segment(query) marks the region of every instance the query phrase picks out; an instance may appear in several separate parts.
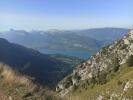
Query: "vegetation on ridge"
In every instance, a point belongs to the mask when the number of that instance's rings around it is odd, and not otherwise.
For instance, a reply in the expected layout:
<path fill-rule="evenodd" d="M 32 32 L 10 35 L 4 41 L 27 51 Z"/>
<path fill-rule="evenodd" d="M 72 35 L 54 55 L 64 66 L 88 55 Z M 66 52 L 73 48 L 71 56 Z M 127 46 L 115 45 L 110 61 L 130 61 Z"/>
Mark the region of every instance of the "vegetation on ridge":
<path fill-rule="evenodd" d="M 133 80 L 133 67 L 128 65 L 130 64 L 128 63 L 121 65 L 118 71 L 112 74 L 112 77 L 107 83 L 103 84 L 84 84 L 84 86 L 81 86 L 77 88 L 78 89 L 72 91 L 72 92 L 65 96 L 66 100 L 111 100 L 109 99 L 114 100 L 122 100 L 119 98 L 125 97 L 129 99 L 127 100 L 132 100 L 133 98 L 133 82 L 132 84 Z M 129 88 L 128 87 L 126 91 L 125 92 L 126 84 L 129 82 L 131 82 L 131 84 Z M 132 60 L 133 62 L 133 59 Z"/>

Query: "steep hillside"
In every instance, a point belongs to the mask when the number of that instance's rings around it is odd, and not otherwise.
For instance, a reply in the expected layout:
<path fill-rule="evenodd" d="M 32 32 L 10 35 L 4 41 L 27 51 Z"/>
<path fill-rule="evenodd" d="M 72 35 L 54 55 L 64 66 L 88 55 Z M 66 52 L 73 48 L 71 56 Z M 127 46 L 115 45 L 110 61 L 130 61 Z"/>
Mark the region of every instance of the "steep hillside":
<path fill-rule="evenodd" d="M 72 93 L 68 94 L 65 96 L 66 100 L 124 100 L 122 99 L 127 100 L 132 100 L 133 98 L 133 66 L 128 66 L 127 64 L 123 64 L 122 66 L 121 64 L 119 71 L 115 73 L 113 73 L 111 77 L 112 77 L 109 81 L 104 84 L 89 84 L 91 85 L 87 84 L 87 83 L 81 86 L 77 87 L 74 88 L 76 89 L 73 89 Z M 132 60 L 133 62 L 133 59 Z"/>
<path fill-rule="evenodd" d="M 67 94 L 71 91 L 76 87 L 82 86 L 83 85 L 84 87 L 84 84 L 104 84 L 110 80 L 112 76 L 112 74 L 118 72 L 120 69 L 122 64 L 126 63 L 126 62 L 133 54 L 133 30 L 130 31 L 130 32 L 119 41 L 117 41 L 111 45 L 109 45 L 106 47 L 102 49 L 93 56 L 88 60 L 78 65 L 76 69 L 73 72 L 73 73 L 68 76 L 63 80 L 59 83 L 56 90 L 58 91 L 61 96 L 63 96 Z M 129 73 L 124 73 L 127 74 Z M 101 100 L 100 98 L 99 100 Z M 131 78 L 132 80 L 132 77 Z"/>
<path fill-rule="evenodd" d="M 11 67 L 16 70 L 17 70 L 22 73 L 30 76 L 34 78 L 36 82 L 39 82 L 41 84 L 50 85 L 48 86 L 54 85 L 66 75 L 72 70 L 72 66 L 71 65 L 72 63 L 68 61 L 68 62 L 61 60 L 56 59 L 55 57 L 50 57 L 52 56 L 42 54 L 37 51 L 33 50 L 34 49 L 29 49 L 22 46 L 16 44 L 10 43 L 4 39 L 0 38 L 0 62 L 7 64 L 14 67 Z M 75 65 L 77 63 L 76 61 Z M 55 76 L 56 74 L 56 78 Z"/>

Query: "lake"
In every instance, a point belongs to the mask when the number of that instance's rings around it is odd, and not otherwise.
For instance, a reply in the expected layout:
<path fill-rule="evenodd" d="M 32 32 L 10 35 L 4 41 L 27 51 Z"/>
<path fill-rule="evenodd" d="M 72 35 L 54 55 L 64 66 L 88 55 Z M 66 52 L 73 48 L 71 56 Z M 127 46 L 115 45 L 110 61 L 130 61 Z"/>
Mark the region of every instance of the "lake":
<path fill-rule="evenodd" d="M 47 54 L 59 54 L 67 56 L 71 56 L 76 57 L 83 59 L 88 59 L 93 53 L 94 55 L 94 52 L 86 51 L 78 51 L 74 50 L 76 51 L 72 50 L 61 50 L 47 49 L 42 48 L 40 49 L 36 49 L 42 53 Z"/>

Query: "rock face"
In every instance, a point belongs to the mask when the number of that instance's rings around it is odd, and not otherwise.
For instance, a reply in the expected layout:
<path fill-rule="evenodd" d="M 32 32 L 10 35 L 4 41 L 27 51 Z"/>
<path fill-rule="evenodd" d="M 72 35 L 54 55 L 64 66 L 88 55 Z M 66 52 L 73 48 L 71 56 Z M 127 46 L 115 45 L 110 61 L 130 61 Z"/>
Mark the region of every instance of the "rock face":
<path fill-rule="evenodd" d="M 131 88 L 132 90 L 133 86 L 133 80 L 130 80 L 127 82 L 126 83 L 123 90 L 125 92 L 129 89 Z"/>
<path fill-rule="evenodd" d="M 84 83 L 85 82 L 89 83 L 96 82 L 101 83 L 109 79 L 109 73 L 114 72 L 118 70 L 120 65 L 125 63 L 128 58 L 132 55 L 133 55 L 133 30 L 131 30 L 128 34 L 121 39 L 122 40 L 117 41 L 114 43 L 105 47 L 98 52 L 88 60 L 78 65 L 71 75 L 68 76 L 63 80 L 59 83 L 56 89 L 56 91 L 60 93 L 61 97 L 62 96 L 66 95 L 69 91 L 71 91 L 74 86 L 78 86 Z"/>

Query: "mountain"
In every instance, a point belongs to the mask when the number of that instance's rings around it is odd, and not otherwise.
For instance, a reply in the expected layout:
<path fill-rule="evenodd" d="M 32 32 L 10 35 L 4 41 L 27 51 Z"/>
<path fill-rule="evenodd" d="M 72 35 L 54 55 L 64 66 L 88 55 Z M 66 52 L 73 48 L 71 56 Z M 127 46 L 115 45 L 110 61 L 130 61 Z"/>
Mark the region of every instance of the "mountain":
<path fill-rule="evenodd" d="M 63 49 L 61 50 L 66 49 L 64 50 L 69 49 L 75 49 L 73 50 L 80 49 L 82 47 L 84 49 L 86 49 L 87 44 L 88 45 L 93 48 L 97 48 L 99 44 L 98 43 L 95 39 L 89 38 L 89 37 L 87 38 L 83 36 L 79 36 L 70 31 L 71 32 L 67 31 L 45 31 L 47 32 L 41 31 L 35 31 L 27 32 L 23 30 L 15 30 L 11 29 L 10 31 L 6 32 L 5 31 L 2 35 L 1 33 L 1 37 L 5 38 L 11 42 L 20 44 L 28 47 L 35 48 L 42 48 L 59 49 Z M 62 46 L 65 45 L 64 47 Z"/>
<path fill-rule="evenodd" d="M 126 34 L 123 38 L 118 41 L 114 42 L 114 43 L 103 48 L 89 59 L 89 60 L 83 62 L 77 66 L 73 72 L 62 80 L 57 86 L 56 91 L 60 93 L 58 94 L 63 97 L 63 96 L 67 95 L 69 99 L 74 100 L 77 98 L 80 100 L 82 100 L 84 97 L 84 100 L 110 100 L 121 100 L 126 99 L 132 100 L 133 98 L 133 76 L 133 62 L 133 30 L 132 30 Z M 70 99 L 69 97 L 70 95 Z"/>
<path fill-rule="evenodd" d="M 32 31 L 28 32 L 24 30 L 17 30 L 11 29 L 10 31 L 4 32 L 1 35 L 0 33 L 0 37 L 4 38 L 11 42 L 15 43 L 31 48 L 38 50 L 43 53 L 51 53 L 57 54 L 55 53 L 62 54 L 72 56 L 76 56 L 71 53 L 71 52 L 75 51 L 75 52 L 83 54 L 84 52 L 88 52 L 91 53 L 87 55 L 91 55 L 93 54 L 102 47 L 106 45 L 111 43 L 116 40 L 119 39 L 128 32 L 128 29 L 120 28 L 95 28 L 97 29 L 79 30 L 71 30 L 66 31 L 58 30 L 40 31 Z M 69 54 L 64 53 L 61 51 L 65 51 L 69 53 Z M 46 51 L 53 51 L 51 52 L 44 52 Z M 81 55 L 77 56 L 81 58 Z M 90 57 L 89 56 L 85 58 L 85 59 Z"/>
<path fill-rule="evenodd" d="M 84 35 L 88 37 L 95 38 L 97 40 L 105 40 L 114 41 L 122 38 L 129 30 L 130 29 L 122 28 L 97 28 L 93 29 L 81 30 L 77 33 L 83 35 Z"/>
<path fill-rule="evenodd" d="M 23 74 L 27 75 L 34 78 L 36 83 L 37 81 L 38 83 L 50 86 L 52 86 L 52 87 L 57 84 L 58 81 L 60 80 L 69 73 L 70 73 L 73 68 L 74 67 L 76 63 L 80 63 L 77 61 L 81 61 L 80 59 L 72 58 L 73 59 L 67 58 L 67 59 L 63 56 L 57 58 L 56 56 L 46 55 L 43 54 L 35 50 L 28 48 L 15 44 L 11 43 L 4 39 L 0 38 L 0 62 L 7 64 L 10 66 L 12 66 L 13 69 L 18 71 Z M 74 60 L 74 64 L 73 62 Z"/>

